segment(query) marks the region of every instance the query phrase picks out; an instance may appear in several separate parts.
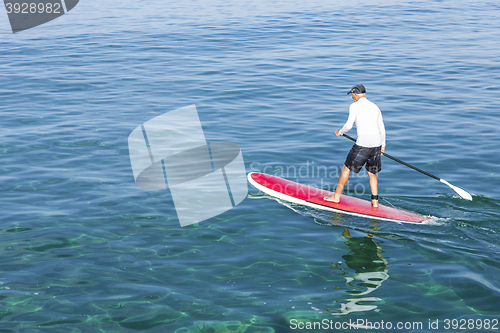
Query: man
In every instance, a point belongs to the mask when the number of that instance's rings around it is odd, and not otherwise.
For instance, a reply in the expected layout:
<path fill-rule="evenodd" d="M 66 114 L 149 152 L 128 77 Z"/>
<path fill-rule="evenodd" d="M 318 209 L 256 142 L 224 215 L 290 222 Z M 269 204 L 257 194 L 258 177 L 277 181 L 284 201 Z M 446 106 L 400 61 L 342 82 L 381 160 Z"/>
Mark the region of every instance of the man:
<path fill-rule="evenodd" d="M 365 162 L 372 194 L 372 207 L 378 207 L 378 180 L 376 175 L 381 169 L 381 155 L 385 150 L 386 138 L 385 129 L 381 112 L 379 108 L 373 103 L 366 99 L 366 88 L 361 84 L 355 84 L 348 93 L 354 101 L 349 108 L 349 116 L 347 121 L 343 128 L 335 132 L 336 136 L 341 136 L 352 128 L 353 124 L 356 123 L 357 133 L 357 139 L 356 143 L 351 149 L 342 168 L 342 171 L 337 184 L 335 194 L 324 198 L 324 200 L 339 203 L 343 189 L 347 182 L 351 171 L 358 173 L 365 164 Z"/>

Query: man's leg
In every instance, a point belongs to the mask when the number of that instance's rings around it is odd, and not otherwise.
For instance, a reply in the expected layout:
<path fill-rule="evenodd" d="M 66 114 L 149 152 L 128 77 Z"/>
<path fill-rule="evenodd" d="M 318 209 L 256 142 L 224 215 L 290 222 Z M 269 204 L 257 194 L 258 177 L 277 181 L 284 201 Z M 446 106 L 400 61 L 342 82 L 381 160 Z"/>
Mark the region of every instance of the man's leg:
<path fill-rule="evenodd" d="M 337 203 L 340 201 L 340 197 L 344 187 L 346 184 L 348 180 L 350 172 L 349 168 L 347 168 L 344 163 L 342 169 L 341 174 L 339 177 L 338 182 L 336 188 L 335 194 L 324 198 L 327 201 L 331 201 L 335 203 Z"/>
<path fill-rule="evenodd" d="M 368 171 L 367 172 L 369 177 L 369 181 L 372 195 L 378 195 L 378 182 L 377 175 Z M 374 207 L 378 207 L 378 200 L 372 200 L 372 206 Z"/>

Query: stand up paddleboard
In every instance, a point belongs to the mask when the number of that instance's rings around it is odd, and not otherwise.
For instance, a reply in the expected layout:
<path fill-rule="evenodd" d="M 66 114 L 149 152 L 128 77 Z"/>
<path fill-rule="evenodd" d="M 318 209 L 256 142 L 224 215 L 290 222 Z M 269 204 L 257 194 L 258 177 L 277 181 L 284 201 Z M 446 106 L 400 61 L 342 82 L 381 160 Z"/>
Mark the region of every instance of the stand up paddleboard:
<path fill-rule="evenodd" d="M 356 216 L 396 222 L 415 223 L 420 223 L 428 219 L 427 217 L 414 213 L 386 206 L 380 204 L 377 208 L 372 207 L 371 202 L 357 198 L 345 195 L 341 195 L 340 202 L 336 203 L 326 201 L 322 198 L 334 194 L 331 192 L 310 186 L 297 183 L 270 175 L 252 172 L 248 174 L 248 179 L 251 184 L 258 189 L 267 194 L 282 200 L 311 207 L 318 209 L 343 213 Z"/>

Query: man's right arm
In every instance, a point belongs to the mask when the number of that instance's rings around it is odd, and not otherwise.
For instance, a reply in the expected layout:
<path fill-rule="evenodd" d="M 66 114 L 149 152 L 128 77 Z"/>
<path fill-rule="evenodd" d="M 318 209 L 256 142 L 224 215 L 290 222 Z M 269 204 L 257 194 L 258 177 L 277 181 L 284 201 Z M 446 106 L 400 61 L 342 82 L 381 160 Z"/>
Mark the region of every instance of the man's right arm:
<path fill-rule="evenodd" d="M 343 127 L 338 131 L 339 135 L 340 136 L 346 133 L 352 128 L 355 121 L 356 117 L 355 111 L 352 105 L 351 105 L 349 109 L 349 116 L 347 121 Z"/>

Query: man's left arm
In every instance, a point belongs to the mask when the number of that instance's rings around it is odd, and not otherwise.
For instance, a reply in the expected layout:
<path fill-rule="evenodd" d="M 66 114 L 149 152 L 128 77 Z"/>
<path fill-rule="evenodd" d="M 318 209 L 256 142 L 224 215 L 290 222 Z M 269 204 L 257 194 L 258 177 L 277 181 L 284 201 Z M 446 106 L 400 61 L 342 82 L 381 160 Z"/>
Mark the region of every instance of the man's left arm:
<path fill-rule="evenodd" d="M 378 124 L 379 132 L 381 136 L 382 144 L 381 152 L 384 153 L 386 144 L 386 133 L 382 115 L 379 109 L 380 114 Z"/>

